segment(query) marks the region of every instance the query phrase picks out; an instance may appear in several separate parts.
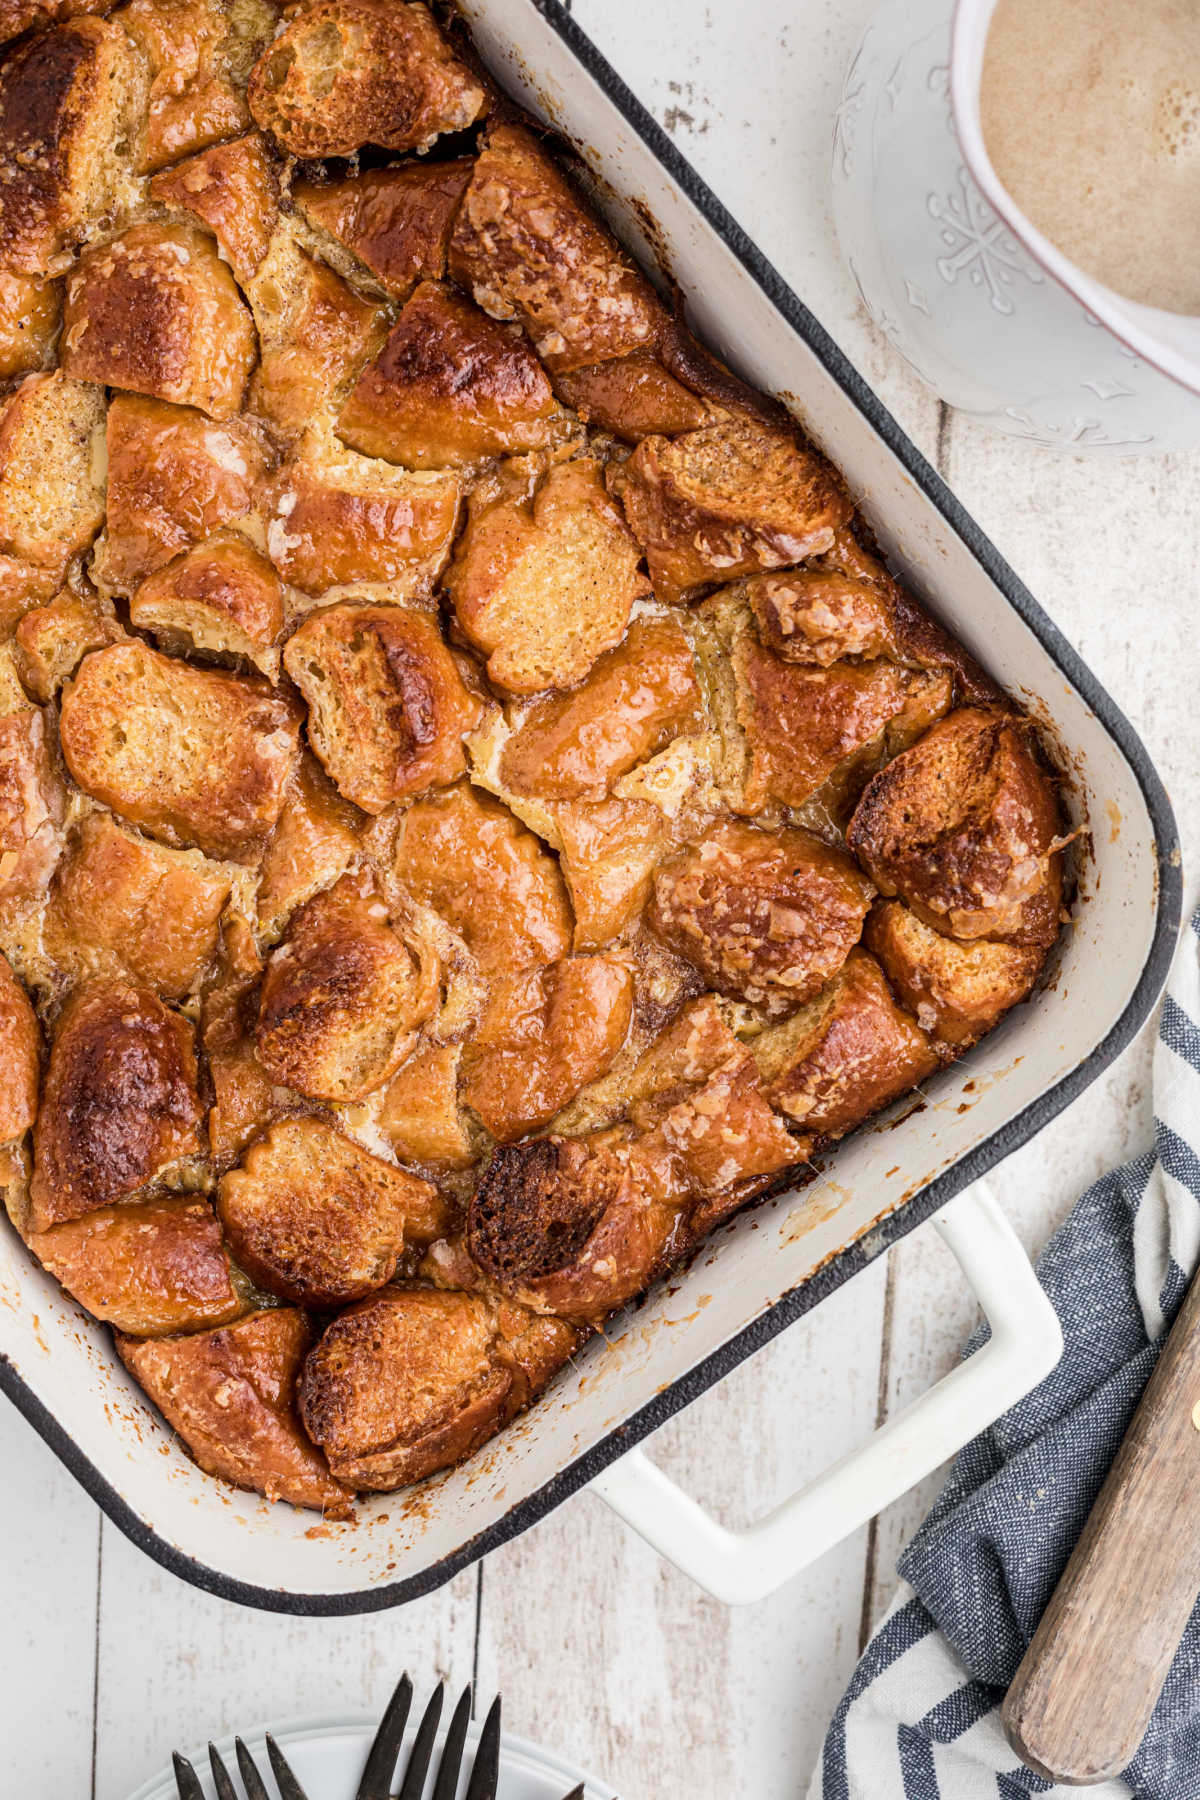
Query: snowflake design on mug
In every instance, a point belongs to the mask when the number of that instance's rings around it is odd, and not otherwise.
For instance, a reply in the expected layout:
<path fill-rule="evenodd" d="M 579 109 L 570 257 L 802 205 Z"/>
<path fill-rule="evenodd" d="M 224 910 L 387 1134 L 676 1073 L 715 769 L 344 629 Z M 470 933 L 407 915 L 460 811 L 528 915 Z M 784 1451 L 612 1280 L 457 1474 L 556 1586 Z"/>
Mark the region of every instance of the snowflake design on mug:
<path fill-rule="evenodd" d="M 1040 285 L 1044 278 L 1041 270 L 1021 251 L 1004 224 L 983 199 L 962 165 L 958 172 L 959 191 L 946 196 L 931 192 L 927 199 L 927 211 L 939 226 L 945 253 L 935 262 L 939 274 L 946 283 L 953 286 L 960 275 L 965 275 L 973 285 L 985 291 L 994 310 L 1006 316 L 1015 312 L 1015 303 L 1008 289 L 1018 277 Z"/>

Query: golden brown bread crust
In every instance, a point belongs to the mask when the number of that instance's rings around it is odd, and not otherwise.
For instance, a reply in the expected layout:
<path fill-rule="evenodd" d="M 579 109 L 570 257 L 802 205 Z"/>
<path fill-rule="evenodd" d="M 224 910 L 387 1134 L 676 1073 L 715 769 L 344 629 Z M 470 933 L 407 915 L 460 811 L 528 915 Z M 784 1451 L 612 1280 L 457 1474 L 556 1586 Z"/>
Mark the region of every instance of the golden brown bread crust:
<path fill-rule="evenodd" d="M 155 175 L 148 188 L 152 199 L 187 212 L 213 232 L 238 281 L 246 285 L 256 273 L 267 255 L 279 210 L 280 182 L 275 160 L 265 140 L 255 132 L 226 143 L 221 143 Z"/>
<path fill-rule="evenodd" d="M 37 1113 L 41 1062 L 41 1036 L 33 1008 L 23 987 L 14 974 L 6 958 L 0 955 L 0 1143 L 7 1143 L 19 1138 L 32 1126 Z"/>
<path fill-rule="evenodd" d="M 536 1396 L 582 1341 L 580 1333 L 560 1320 L 537 1319 L 519 1307 L 480 1295 L 417 1288 L 389 1290 L 348 1309 L 330 1325 L 306 1360 L 300 1386 L 300 1412 L 310 1436 L 323 1448 L 335 1473 L 354 1486 L 385 1491 L 416 1481 L 466 1458 Z"/>
<path fill-rule="evenodd" d="M 87 982 L 75 990 L 62 1010 L 54 1033 L 34 1138 L 34 1168 L 30 1191 L 32 1229 L 40 1231 L 136 1193 L 203 1149 L 196 1055 L 191 1025 L 146 989 L 135 988 L 117 978 Z"/>
<path fill-rule="evenodd" d="M 60 296 L 57 284 L 50 280 L 0 269 L 0 380 L 43 368 L 49 359 L 58 328 L 60 315 Z"/>
<path fill-rule="evenodd" d="M 275 647 L 284 623 L 282 587 L 274 566 L 236 530 L 220 531 L 144 579 L 136 588 L 128 604 L 131 625 L 152 634 L 165 649 L 203 652 L 248 660 L 271 680 L 278 676 L 279 654 Z"/>
<path fill-rule="evenodd" d="M 324 1309 L 339 1307 L 365 1296 L 391 1280 L 408 1239 L 427 1241 L 435 1236 L 442 1215 L 435 1187 L 375 1156 L 318 1118 L 294 1118 L 280 1121 L 246 1151 L 239 1166 L 221 1179 L 218 1201 L 221 1220 L 237 1259 L 259 1285 L 293 1303 Z"/>
<path fill-rule="evenodd" d="M 207 235 L 187 225 L 142 224 L 87 252 L 67 279 L 61 357 L 64 371 L 78 380 L 101 383 L 176 404 L 195 407 L 217 420 L 227 419 L 239 411 L 258 350 L 253 321 L 229 269 Z"/>
<path fill-rule="evenodd" d="M 379 308 L 353 291 L 333 270 L 304 253 L 296 253 L 286 287 L 277 282 L 279 303 L 268 314 L 262 302 L 262 284 L 257 291 L 261 357 L 249 394 L 249 409 L 265 418 L 284 435 L 299 435 L 317 415 L 340 399 L 368 359 L 379 351 L 386 333 Z"/>
<path fill-rule="evenodd" d="M 337 432 L 352 448 L 417 469 L 473 468 L 492 456 L 520 454 L 553 443 L 563 435 L 566 423 L 544 371 L 520 332 L 492 320 L 467 298 L 441 283 L 423 280 L 407 301 L 379 356 L 365 368 L 337 420 Z"/>
<path fill-rule="evenodd" d="M 116 17 L 142 53 L 150 73 L 147 113 L 140 137 L 139 170 L 148 173 L 246 129 L 251 123 L 244 94 L 250 68 L 273 33 L 277 11 L 270 0 L 129 0 Z"/>
<path fill-rule="evenodd" d="M 119 1330 L 144 1338 L 208 1329 L 231 1322 L 245 1307 L 233 1284 L 221 1228 L 210 1206 L 202 1198 L 160 1198 L 105 1207 L 28 1236 L 29 1249 L 88 1312 Z"/>
<path fill-rule="evenodd" d="M 20 680 L 30 698 L 43 705 L 51 701 L 88 652 L 120 640 L 124 633 L 111 608 L 93 595 L 64 590 L 52 600 L 25 613 L 16 626 L 13 643 L 13 662 Z"/>
<path fill-rule="evenodd" d="M 105 492 L 101 439 L 105 424 L 104 390 L 57 372 L 27 376 L 3 404 L 0 414 L 0 551 L 49 574 L 56 587 L 71 557 L 90 543 L 104 518 Z"/>
<path fill-rule="evenodd" d="M 257 1057 L 255 1038 L 262 969 L 250 927 L 236 915 L 225 920 L 219 978 L 204 993 L 201 1015 L 201 1035 L 213 1100 L 208 1117 L 209 1146 L 215 1170 L 221 1171 L 234 1163 L 249 1142 L 275 1120 L 289 1113 L 309 1110 L 302 1097 L 273 1083 Z"/>
<path fill-rule="evenodd" d="M 292 183 L 292 197 L 309 221 L 323 230 L 368 269 L 390 296 L 403 302 L 422 279 L 443 280 L 452 222 L 475 164 L 468 157 L 441 163 L 405 163 L 323 183 L 303 179 Z"/>
<path fill-rule="evenodd" d="M 598 222 L 553 160 L 525 127 L 506 121 L 489 130 L 457 218 L 450 249 L 450 271 L 494 317 L 519 319 L 545 364 L 551 370 L 570 370 L 653 345 L 664 313 L 652 289 Z"/>
<path fill-rule="evenodd" d="M 901 901 L 889 899 L 874 908 L 867 922 L 863 941 L 881 963 L 896 997 L 931 1037 L 940 1055 L 950 1060 L 978 1041 L 1010 1008 L 1026 997 L 1042 966 L 1044 954 L 1040 947 L 978 939 L 965 943 L 934 930 Z"/>
<path fill-rule="evenodd" d="M 314 757 L 305 752 L 294 775 L 274 831 L 262 858 L 257 895 L 257 921 L 260 938 L 273 944 L 292 911 L 343 874 L 358 853 L 364 820 L 360 811 L 342 799 Z"/>
<path fill-rule="evenodd" d="M 463 1047 L 459 1042 L 418 1048 L 389 1083 L 379 1111 L 379 1126 L 399 1159 L 441 1172 L 469 1168 L 479 1155 L 478 1133 L 473 1133 L 458 1104 L 459 1070 Z"/>
<path fill-rule="evenodd" d="M 33 899 L 45 892 L 61 847 L 61 827 L 65 810 L 64 795 L 42 713 L 31 710 L 0 716 L 0 903 Z"/>
<path fill-rule="evenodd" d="M 451 782 L 466 769 L 463 738 L 480 717 L 480 703 L 466 685 L 431 616 L 401 607 L 340 604 L 310 615 L 290 639 L 283 654 L 287 671 L 309 705 L 308 741 L 343 795 L 367 812 L 377 814 L 393 802 Z"/>
<path fill-rule="evenodd" d="M 0 7 L 0 44 L 5 44 L 35 27 L 43 27 L 88 14 L 105 14 L 112 10 L 113 0 L 4 0 Z"/>
<path fill-rule="evenodd" d="M 712 409 L 698 395 L 691 392 L 652 354 L 636 352 L 613 360 L 555 373 L 555 394 L 588 424 L 634 444 L 651 434 L 669 437 L 699 429 L 709 421 Z"/>
<path fill-rule="evenodd" d="M 452 52 L 423 4 L 387 4 L 385 0 L 315 0 L 292 18 L 251 72 L 248 95 L 250 109 L 257 123 L 300 159 L 348 155 L 369 143 L 396 151 L 427 149 L 440 134 L 466 129 L 481 115 L 485 101 L 484 88 Z"/>
<path fill-rule="evenodd" d="M 658 808 L 644 800 L 606 799 L 598 801 L 563 802 L 555 806 L 555 824 L 560 841 L 560 860 L 575 917 L 574 947 L 578 950 L 598 948 L 623 937 L 637 922 L 650 893 L 653 871 L 667 847 L 666 819 Z"/>
<path fill-rule="evenodd" d="M 297 1310 L 282 1308 L 254 1313 L 229 1326 L 188 1336 L 138 1341 L 118 1332 L 115 1339 L 122 1359 L 203 1470 L 233 1483 L 337 1518 L 348 1515 L 353 1493 L 333 1478 L 325 1462 L 301 1429 L 294 1407 L 297 1377 L 312 1335 L 306 1318 Z"/>
<path fill-rule="evenodd" d="M 884 895 L 900 894 L 920 917 L 938 929 L 966 939 L 991 937 L 1046 950 L 1058 935 L 1063 887 L 1061 814 L 1053 782 L 1032 751 L 1029 722 L 1011 714 L 966 707 L 951 714 L 877 775 L 864 793 L 849 828 L 848 842 Z"/>
<path fill-rule="evenodd" d="M 80 788 L 169 845 L 198 848 L 211 856 L 239 861 L 256 860 L 276 822 L 298 750 L 299 709 L 291 698 L 254 678 L 190 667 L 134 641 L 90 654 L 63 693 L 60 738 L 67 766 Z"/>

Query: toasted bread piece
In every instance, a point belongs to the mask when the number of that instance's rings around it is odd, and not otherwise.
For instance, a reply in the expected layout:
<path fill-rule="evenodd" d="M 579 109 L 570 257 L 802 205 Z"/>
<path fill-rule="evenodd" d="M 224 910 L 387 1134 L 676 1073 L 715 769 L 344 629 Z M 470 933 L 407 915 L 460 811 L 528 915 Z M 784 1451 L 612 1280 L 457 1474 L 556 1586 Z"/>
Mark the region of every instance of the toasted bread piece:
<path fill-rule="evenodd" d="M 280 180 L 275 158 L 264 139 L 255 131 L 229 142 L 219 144 L 155 175 L 148 188 L 152 198 L 169 207 L 187 211 L 213 232 L 238 281 L 246 286 L 266 259 L 279 211 Z"/>
<path fill-rule="evenodd" d="M 15 976 L 7 959 L 0 955 L 0 1142 L 6 1143 L 19 1138 L 32 1126 L 37 1112 L 41 1053 L 41 1038 L 35 1013 L 24 988 Z"/>
<path fill-rule="evenodd" d="M 443 793 L 415 803 L 402 817 L 395 849 L 395 873 L 416 898 L 430 905 L 459 932 L 487 975 L 513 973 L 564 957 L 572 941 L 570 908 L 556 860 L 536 836 L 517 821 L 504 805 L 465 782 Z"/>
<path fill-rule="evenodd" d="M 335 1472 L 358 1488 L 392 1490 L 462 1461 L 534 1399 L 582 1341 L 579 1332 L 558 1320 L 536 1318 L 522 1308 L 477 1294 L 415 1288 L 387 1290 L 347 1310 L 329 1326 L 306 1361 L 300 1385 L 300 1412 L 309 1435 L 324 1449 Z"/>
<path fill-rule="evenodd" d="M 1058 935 L 1063 885 L 1061 814 L 1053 782 L 1031 749 L 1032 726 L 1019 716 L 966 707 L 950 714 L 876 776 L 864 793 L 849 828 L 848 842 L 885 896 L 901 895 L 924 922 L 962 939 L 995 938 L 1046 949 Z"/>
<path fill-rule="evenodd" d="M 273 1080 L 315 1099 L 344 1102 L 362 1098 L 392 1076 L 415 1045 L 417 1029 L 431 1016 L 438 999 L 438 965 L 421 945 L 419 954 L 403 934 L 403 920 L 392 919 L 374 878 L 365 872 L 342 877 L 333 888 L 310 899 L 295 913 L 282 940 L 268 962 L 262 988 L 256 1038 L 259 1060 Z"/>
<path fill-rule="evenodd" d="M 61 355 L 62 369 L 77 380 L 99 382 L 171 403 L 195 407 L 217 420 L 227 419 L 240 410 L 258 350 L 253 321 L 227 265 L 221 260 L 211 237 L 189 225 L 144 223 L 85 253 L 67 280 Z"/>
<path fill-rule="evenodd" d="M 129 175 L 130 142 L 145 106 L 146 79 L 138 54 L 126 33 L 112 21 L 83 17 L 30 36 L 6 55 L 0 68 L 0 265 L 15 273 L 41 277 L 62 272 L 75 245 L 124 198 Z"/>
<path fill-rule="evenodd" d="M 880 902 L 867 921 L 864 941 L 881 963 L 896 997 L 932 1038 L 936 1050 L 948 1061 L 978 1041 L 1007 1011 L 1027 996 L 1045 959 L 1042 947 L 979 939 L 964 943 L 935 931 L 900 900 Z"/>
<path fill-rule="evenodd" d="M 420 1242 L 436 1236 L 441 1211 L 436 1188 L 372 1154 L 317 1118 L 292 1118 L 276 1124 L 244 1153 L 240 1166 L 226 1174 L 220 1184 L 218 1204 L 222 1222 L 236 1257 L 260 1286 L 298 1304 L 322 1308 L 338 1307 L 371 1293 L 391 1280 L 410 1233 Z"/>
<path fill-rule="evenodd" d="M 387 588 L 380 598 L 409 598 L 428 592 L 449 556 L 458 518 L 462 485 L 454 472 L 415 472 L 357 454 L 315 435 L 303 444 L 298 458 L 282 466 L 268 491 L 267 548 L 285 580 L 315 597 L 345 586 Z"/>
<path fill-rule="evenodd" d="M 513 328 L 498 324 L 462 295 L 438 283 L 423 280 L 406 303 L 379 356 L 365 368 L 339 416 L 336 430 L 355 449 L 418 469 L 474 467 L 491 457 L 537 449 L 562 439 L 570 423 L 555 400 L 548 379 L 523 336 Z"/>
<path fill-rule="evenodd" d="M 246 1145 L 272 1122 L 290 1112 L 308 1111 L 308 1104 L 300 1096 L 273 1083 L 258 1060 L 254 1037 L 257 1021 L 262 969 L 249 924 L 237 915 L 225 918 L 219 977 L 204 993 L 201 1015 L 202 1042 L 213 1094 L 208 1123 L 211 1156 L 218 1171 L 236 1162 Z"/>
<path fill-rule="evenodd" d="M 582 955 L 504 978 L 495 983 L 481 1021 L 463 1051 L 461 1098 L 500 1142 L 510 1142 L 546 1125 L 584 1086 L 606 1074 L 623 1046 L 632 1016 L 634 984 L 630 965 L 613 957 Z"/>
<path fill-rule="evenodd" d="M 44 894 L 62 845 L 61 827 L 65 814 L 65 797 L 42 713 L 32 709 L 0 716 L 0 902 L 29 900 Z"/>
<path fill-rule="evenodd" d="M 275 646 L 283 627 L 282 587 L 272 564 L 236 531 L 225 529 L 141 581 L 130 599 L 129 616 L 133 626 L 151 633 L 164 648 L 175 651 L 196 651 L 247 659 L 270 679 L 278 678 L 279 653 Z"/>
<path fill-rule="evenodd" d="M 469 157 L 442 163 L 413 162 L 363 172 L 324 184 L 305 179 L 293 183 L 292 197 L 310 223 L 324 231 L 369 270 L 388 294 L 403 302 L 421 279 L 443 279 L 453 218 L 474 166 Z"/>
<path fill-rule="evenodd" d="M 263 855 L 257 895 L 257 920 L 260 937 L 273 944 L 292 911 L 343 874 L 359 852 L 362 829 L 366 822 L 360 812 L 342 799 L 314 757 L 305 752 L 291 781 L 276 828 Z"/>
<path fill-rule="evenodd" d="M 462 1055 L 462 1043 L 420 1046 L 392 1078 L 383 1098 L 377 1123 L 399 1159 L 438 1170 L 466 1169 L 477 1159 L 477 1142 L 458 1104 L 459 1067 Z"/>
<path fill-rule="evenodd" d="M 937 1069 L 939 1058 L 928 1035 L 896 1001 L 875 958 L 856 947 L 830 985 L 790 1020 L 769 1028 L 752 1041 L 749 1048 L 759 1066 L 767 1096 L 782 1112 L 822 1137 L 839 1137 L 875 1112 L 915 1087 Z"/>
<path fill-rule="evenodd" d="M 788 433 L 747 417 L 732 417 L 674 439 L 658 436 L 644 439 L 626 463 L 611 468 L 611 483 L 634 534 L 645 551 L 655 594 L 667 601 L 687 600 L 709 585 L 761 570 L 785 567 L 831 548 L 835 530 L 849 519 L 853 508 L 837 474 L 816 451 Z"/>
<path fill-rule="evenodd" d="M 138 169 L 148 173 L 246 130 L 251 123 L 244 93 L 250 69 L 272 36 L 278 12 L 270 0 L 129 0 L 113 20 L 121 24 L 142 53 L 150 73 L 147 116 L 140 137 Z"/>
<path fill-rule="evenodd" d="M 210 1206 L 201 1198 L 157 1198 L 148 1201 L 107 1206 L 28 1236 L 29 1249 L 89 1313 L 121 1330 L 146 1338 L 207 1329 L 232 1321 L 244 1307 L 234 1287 L 220 1226 Z"/>
<path fill-rule="evenodd" d="M 143 578 L 250 509 L 266 464 L 264 446 L 255 431 L 238 419 L 217 426 L 193 409 L 175 407 L 150 399 L 117 394 L 109 406 L 107 426 L 108 489 L 106 527 L 91 563 L 92 578 L 103 593 L 129 596 Z"/>
<path fill-rule="evenodd" d="M 693 653 L 686 634 L 677 618 L 652 616 L 635 619 L 622 641 L 599 658 L 584 681 L 571 691 L 534 703 L 504 745 L 500 766 L 503 782 L 515 793 L 548 800 L 603 799 L 618 778 L 667 744 L 673 735 L 699 723 L 700 693 Z"/>
<path fill-rule="evenodd" d="M 58 570 L 38 567 L 0 551 L 0 641 L 6 640 L 27 610 L 52 598 L 61 585 L 62 577 Z"/>
<path fill-rule="evenodd" d="M 194 845 L 210 856 L 244 862 L 256 860 L 277 820 L 298 750 L 299 713 L 294 701 L 255 678 L 193 668 L 134 641 L 90 654 L 63 693 L 60 740 L 69 770 L 80 787 L 165 843 L 185 847 Z"/>
<path fill-rule="evenodd" d="M 43 922 L 43 944 L 51 959 L 73 978 L 121 974 L 171 1000 L 193 992 L 211 965 L 218 944 L 221 914 L 231 891 L 230 872 L 193 851 L 174 850 L 131 834 L 106 813 L 96 812 L 85 817 L 57 872 Z"/>
<path fill-rule="evenodd" d="M 357 294 L 333 269 L 298 250 L 290 254 L 286 249 L 260 274 L 254 296 L 262 346 L 260 363 L 251 385 L 248 405 L 285 435 L 298 436 L 317 417 L 337 405 L 368 359 L 380 352 L 386 336 L 386 316 L 380 307 Z M 269 283 L 272 289 L 272 304 L 269 314 L 262 299 Z"/>
<path fill-rule="evenodd" d="M 16 627 L 13 646 L 14 663 L 23 687 L 33 700 L 44 705 L 51 701 L 88 652 L 118 641 L 125 635 L 111 608 L 94 596 L 65 589 L 52 600 L 25 613 Z"/>
<path fill-rule="evenodd" d="M 305 1315 L 293 1309 L 279 1308 L 258 1312 L 225 1327 L 188 1336 L 138 1340 L 118 1332 L 115 1342 L 122 1359 L 202 1469 L 237 1486 L 338 1518 L 347 1515 L 354 1495 L 332 1477 L 322 1456 L 306 1438 L 295 1412 L 296 1382 L 312 1334 Z"/>
<path fill-rule="evenodd" d="M 5 379 L 43 368 L 50 358 L 60 319 L 60 293 L 56 282 L 32 275 L 13 273 L 0 267 L 0 378 Z"/>
<path fill-rule="evenodd" d="M 649 921 L 662 938 L 702 973 L 709 988 L 747 1001 L 776 1016 L 791 1011 L 826 985 L 860 937 L 874 890 L 849 857 L 807 832 L 787 829 L 765 832 L 738 820 L 722 820 L 656 872 Z"/>
<path fill-rule="evenodd" d="M 555 824 L 559 836 L 561 865 L 575 916 L 574 949 L 596 949 L 625 935 L 639 917 L 650 894 L 652 874 L 668 845 L 667 821 L 661 809 L 643 800 L 612 798 L 599 801 L 571 801 L 555 806 Z"/>
<path fill-rule="evenodd" d="M 446 577 L 458 624 L 466 639 L 488 655 L 487 672 L 493 683 L 515 693 L 534 693 L 550 687 L 569 688 L 584 678 L 600 654 L 616 645 L 625 633 L 633 604 L 649 592 L 636 544 L 605 492 L 600 463 L 587 457 L 553 466 L 535 486 L 517 467 L 480 486 L 472 496 L 469 525 Z"/>
<path fill-rule="evenodd" d="M 713 407 L 678 381 L 652 353 L 641 352 L 555 374 L 555 394 L 591 427 L 634 443 L 650 435 L 669 437 L 700 429 L 713 418 Z"/>
<path fill-rule="evenodd" d="M 519 318 L 548 368 L 566 370 L 601 362 L 654 344 L 664 315 L 654 291 L 604 229 L 553 160 L 525 127 L 505 121 L 489 130 L 457 219 L 451 243 L 450 266 L 454 277 L 472 290 L 478 303 L 497 318 Z"/>
<path fill-rule="evenodd" d="M 71 994 L 56 1024 L 35 1132 L 30 1224 L 38 1232 L 143 1190 L 203 1149 L 193 1030 L 185 1018 L 167 1008 L 155 994 L 114 978 L 84 983 Z"/>
<path fill-rule="evenodd" d="M 34 27 L 41 29 L 77 17 L 89 14 L 105 14 L 111 10 L 113 0 L 2 0 L 0 7 L 0 44 L 5 44 Z"/>
<path fill-rule="evenodd" d="M 90 544 L 104 517 L 105 492 L 103 436 L 105 417 L 103 389 L 57 372 L 27 376 L 4 402 L 0 415 L 0 551 L 45 572 L 54 580 L 61 580 L 70 557 Z"/>
<path fill-rule="evenodd" d="M 398 606 L 353 605 L 346 602 L 310 615 L 289 641 L 284 652 L 284 665 L 309 705 L 308 733 L 310 744 L 344 796 L 374 815 L 395 801 L 453 781 L 465 768 L 463 737 L 478 721 L 482 704 L 467 687 L 431 616 Z"/>

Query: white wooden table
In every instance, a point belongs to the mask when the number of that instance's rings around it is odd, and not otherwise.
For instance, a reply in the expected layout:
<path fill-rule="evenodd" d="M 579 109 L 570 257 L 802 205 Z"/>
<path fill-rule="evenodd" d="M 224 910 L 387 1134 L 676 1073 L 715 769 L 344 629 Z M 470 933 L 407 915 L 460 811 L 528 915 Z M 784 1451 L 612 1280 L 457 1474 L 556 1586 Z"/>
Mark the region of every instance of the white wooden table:
<path fill-rule="evenodd" d="M 0 1793 L 15 1800 L 123 1800 L 175 1746 L 272 1716 L 380 1706 L 398 1670 L 504 1687 L 509 1726 L 606 1773 L 627 1800 L 696 1795 L 715 1800 L 790 1800 L 804 1793 L 826 1724 L 869 1628 L 890 1595 L 895 1556 L 937 1488 L 930 1482 L 769 1602 L 735 1613 L 708 1601 L 622 1529 L 596 1500 L 582 1496 L 436 1594 L 391 1615 L 307 1621 L 249 1613 L 201 1594 L 160 1570 L 111 1527 L 20 1418 L 0 1400 Z M 1200 784 L 1196 570 L 1200 560 L 1200 457 L 1100 463 L 1069 460 L 986 435 L 940 408 L 870 327 L 840 261 L 830 219 L 826 174 L 835 92 L 873 0 L 574 0 L 580 21 L 864 373 L 1071 638 L 1143 734 L 1171 790 L 1183 829 L 1186 868 L 1200 868 Z M 949 1254 L 925 1231 L 904 1243 L 660 1433 L 653 1454 L 732 1523 L 751 1517 L 845 1449 L 950 1365 L 974 1320 Z M 1001 1169 L 994 1185 L 1025 1241 L 1039 1247 L 1087 1182 L 1148 1141 L 1148 1046 L 1144 1038 L 1065 1115 Z"/>

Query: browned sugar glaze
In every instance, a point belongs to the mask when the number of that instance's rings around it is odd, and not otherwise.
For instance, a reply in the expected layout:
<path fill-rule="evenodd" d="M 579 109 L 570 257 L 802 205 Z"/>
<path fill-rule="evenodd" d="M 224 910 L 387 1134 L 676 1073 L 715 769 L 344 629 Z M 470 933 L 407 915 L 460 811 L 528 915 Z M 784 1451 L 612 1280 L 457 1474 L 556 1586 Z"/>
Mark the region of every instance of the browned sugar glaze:
<path fill-rule="evenodd" d="M 85 1308 L 114 1327 L 123 1360 L 204 1469 L 273 1498 L 344 1513 L 357 1491 L 398 1487 L 463 1459 L 530 1402 L 599 1324 L 747 1201 L 971 1045 L 1031 989 L 1060 925 L 1062 819 L 1031 725 L 874 559 L 841 478 L 778 409 L 742 387 L 693 341 L 586 206 L 553 154 L 420 5 L 393 0 L 193 0 L 7 0 L 0 16 L 0 702 L 0 1140 L 8 1213 L 31 1250 Z"/>

